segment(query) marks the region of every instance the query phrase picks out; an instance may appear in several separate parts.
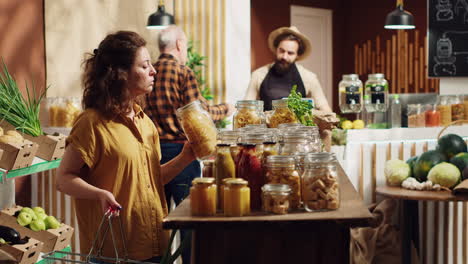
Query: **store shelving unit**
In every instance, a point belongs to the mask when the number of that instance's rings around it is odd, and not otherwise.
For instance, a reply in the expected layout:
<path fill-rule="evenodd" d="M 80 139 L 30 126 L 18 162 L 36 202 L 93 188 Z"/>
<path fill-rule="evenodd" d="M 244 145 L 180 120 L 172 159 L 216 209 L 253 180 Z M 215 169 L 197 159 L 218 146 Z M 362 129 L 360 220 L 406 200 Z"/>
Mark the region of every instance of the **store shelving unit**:
<path fill-rule="evenodd" d="M 32 165 L 28 167 L 12 170 L 8 171 L 6 170 L 0 169 L 0 184 L 6 182 L 7 180 L 12 179 L 18 177 L 29 175 L 57 168 L 60 164 L 61 159 L 56 160 L 52 161 L 46 161 L 39 158 L 35 157 Z"/>

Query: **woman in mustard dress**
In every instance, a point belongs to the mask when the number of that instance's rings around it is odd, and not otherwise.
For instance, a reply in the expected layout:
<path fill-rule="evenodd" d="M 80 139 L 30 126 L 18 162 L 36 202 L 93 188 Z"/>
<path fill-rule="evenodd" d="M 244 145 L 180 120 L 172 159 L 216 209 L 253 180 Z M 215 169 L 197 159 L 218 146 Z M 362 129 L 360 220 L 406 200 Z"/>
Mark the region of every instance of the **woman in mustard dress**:
<path fill-rule="evenodd" d="M 129 259 L 147 261 L 158 261 L 166 250 L 169 238 L 168 231 L 162 229 L 162 220 L 168 213 L 163 186 L 195 159 L 191 147 L 187 144 L 179 155 L 164 165 L 160 165 L 160 148 L 157 130 L 152 122 L 137 103 L 138 97 L 152 91 L 155 72 L 147 49 L 145 40 L 136 33 L 127 31 L 119 31 L 106 37 L 85 61 L 82 79 L 84 89 L 82 102 L 84 111 L 78 116 L 68 138 L 65 153 L 59 168 L 56 183 L 58 189 L 74 198 L 79 229 L 80 253 L 87 254 L 91 247 L 101 219 L 109 207 L 122 208 L 119 213 L 122 221 Z M 115 257 L 112 240 L 108 234 L 102 254 L 107 257 Z M 120 238 L 119 225 L 115 225 L 119 258 L 124 252 Z"/>

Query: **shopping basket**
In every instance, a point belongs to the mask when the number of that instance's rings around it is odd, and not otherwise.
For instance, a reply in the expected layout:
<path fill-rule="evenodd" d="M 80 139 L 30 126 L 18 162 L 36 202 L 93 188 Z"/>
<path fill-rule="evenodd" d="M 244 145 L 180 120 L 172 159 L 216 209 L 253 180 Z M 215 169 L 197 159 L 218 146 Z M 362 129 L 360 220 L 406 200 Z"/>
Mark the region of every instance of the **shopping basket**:
<path fill-rule="evenodd" d="M 129 259 L 125 242 L 125 237 L 120 216 L 118 213 L 118 209 L 109 208 L 103 217 L 100 224 L 90 250 L 88 254 L 83 254 L 65 251 L 53 251 L 45 254 L 42 258 L 48 260 L 61 261 L 67 263 L 75 263 L 94 264 L 99 263 L 99 261 L 122 264 L 125 263 L 152 264 L 156 264 L 154 263 L 146 262 Z M 115 258 L 113 258 L 102 256 L 102 250 L 104 246 L 104 241 L 110 229 L 111 236 L 115 254 Z M 117 219 L 122 241 L 123 249 L 123 256 L 119 256 L 115 237 L 115 233 L 112 226 L 112 222 L 115 217 Z M 103 234 L 101 243 L 98 243 L 99 234 Z M 63 257 L 55 257 L 55 255 L 60 255 Z"/>

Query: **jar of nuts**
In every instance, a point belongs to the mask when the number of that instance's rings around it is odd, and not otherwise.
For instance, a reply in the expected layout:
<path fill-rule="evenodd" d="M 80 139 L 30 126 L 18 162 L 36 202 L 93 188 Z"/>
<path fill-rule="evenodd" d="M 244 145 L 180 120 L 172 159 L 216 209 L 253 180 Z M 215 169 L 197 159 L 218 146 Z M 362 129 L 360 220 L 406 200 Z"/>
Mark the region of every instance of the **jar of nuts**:
<path fill-rule="evenodd" d="M 290 206 L 290 197 L 291 189 L 289 185 L 285 184 L 265 184 L 262 188 L 262 207 L 263 211 L 276 214 L 287 214 L 289 210 Z"/>
<path fill-rule="evenodd" d="M 335 155 L 332 153 L 323 152 L 321 153 L 311 153 L 306 156 L 305 161 L 305 171 L 302 177 L 302 199 L 306 210 L 311 212 L 315 211 L 334 210 L 339 208 L 340 204 L 339 184 L 337 174 L 337 161 Z"/>
<path fill-rule="evenodd" d="M 284 184 L 288 185 L 291 189 L 290 206 L 293 210 L 299 208 L 301 199 L 300 190 L 300 177 L 298 172 L 296 169 L 296 164 L 294 156 L 278 155 L 272 155 L 267 157 L 265 166 L 266 168 L 265 179 L 265 183 L 270 184 Z"/>

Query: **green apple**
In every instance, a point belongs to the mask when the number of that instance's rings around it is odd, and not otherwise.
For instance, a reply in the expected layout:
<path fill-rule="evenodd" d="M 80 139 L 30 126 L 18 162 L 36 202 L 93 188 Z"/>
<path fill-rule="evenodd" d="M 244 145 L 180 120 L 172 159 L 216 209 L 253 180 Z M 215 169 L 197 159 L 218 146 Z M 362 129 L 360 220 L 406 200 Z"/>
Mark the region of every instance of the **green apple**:
<path fill-rule="evenodd" d="M 36 214 L 35 214 L 34 210 L 28 207 L 23 207 L 20 211 L 20 212 L 24 212 L 29 213 L 32 217 L 33 220 L 36 220 L 37 218 Z"/>
<path fill-rule="evenodd" d="M 26 212 L 22 212 L 18 215 L 17 220 L 18 224 L 20 224 L 22 226 L 26 226 L 30 224 L 33 220 L 33 219 L 32 215 Z"/>
<path fill-rule="evenodd" d="M 35 206 L 37 207 L 33 207 L 33 211 L 37 214 L 46 214 L 44 209 L 41 207 Z"/>
<path fill-rule="evenodd" d="M 37 219 L 32 222 L 31 223 L 29 226 L 31 229 L 31 230 L 36 231 L 46 230 L 46 225 L 44 221 L 39 219 Z"/>
<path fill-rule="evenodd" d="M 2 238 L 0 238 L 0 244 L 7 244 L 7 242 Z"/>
<path fill-rule="evenodd" d="M 54 229 L 60 227 L 61 224 L 60 223 L 54 216 L 47 216 L 44 221 L 46 225 L 46 229 Z"/>
<path fill-rule="evenodd" d="M 36 212 L 37 219 L 44 220 L 47 218 L 47 214 L 39 212 L 37 214 Z"/>

